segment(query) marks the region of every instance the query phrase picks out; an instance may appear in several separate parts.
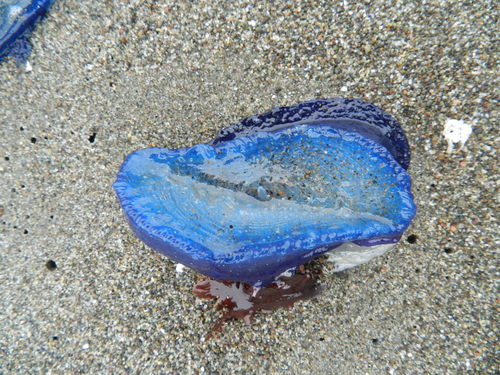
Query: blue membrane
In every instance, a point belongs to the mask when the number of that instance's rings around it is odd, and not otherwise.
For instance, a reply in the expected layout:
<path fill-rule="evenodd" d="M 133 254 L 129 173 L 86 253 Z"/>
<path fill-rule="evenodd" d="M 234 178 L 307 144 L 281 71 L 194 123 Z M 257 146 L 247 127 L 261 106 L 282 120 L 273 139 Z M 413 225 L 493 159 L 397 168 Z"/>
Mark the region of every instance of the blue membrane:
<path fill-rule="evenodd" d="M 338 97 L 340 98 L 317 99 L 299 103 L 288 107 L 276 107 L 265 113 L 251 116 L 223 129 L 212 143 L 216 144 L 242 136 L 250 135 L 258 131 L 273 131 L 300 124 L 328 126 L 335 128 L 356 132 L 384 146 L 404 169 L 408 169 L 410 161 L 410 152 L 407 140 L 401 127 L 392 116 L 386 113 L 380 108 L 371 103 L 358 99 Z"/>
<path fill-rule="evenodd" d="M 4 57 L 10 54 L 16 54 L 15 58 L 20 58 L 26 59 L 29 54 L 30 49 L 25 39 L 24 39 L 33 28 L 37 20 L 41 18 L 47 11 L 54 0 L 0 0 L 0 60 Z"/>
<path fill-rule="evenodd" d="M 319 124 L 299 124 L 268 132 L 262 131 L 217 142 L 211 145 L 204 144 L 182 149 L 151 148 L 137 151 L 129 155 L 123 164 L 113 185 L 122 207 L 134 232 L 146 244 L 174 260 L 216 279 L 241 281 L 256 285 L 265 285 L 286 270 L 304 263 L 316 255 L 335 248 L 346 242 L 369 241 L 379 238 L 399 238 L 414 217 L 416 209 L 412 198 L 410 176 L 386 148 L 362 134 Z"/>

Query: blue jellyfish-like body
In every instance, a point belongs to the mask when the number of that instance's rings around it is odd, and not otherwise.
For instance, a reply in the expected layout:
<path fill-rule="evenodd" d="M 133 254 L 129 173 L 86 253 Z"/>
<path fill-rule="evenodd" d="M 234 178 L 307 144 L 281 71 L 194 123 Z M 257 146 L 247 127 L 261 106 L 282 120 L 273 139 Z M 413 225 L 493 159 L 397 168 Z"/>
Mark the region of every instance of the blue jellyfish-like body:
<path fill-rule="evenodd" d="M 360 132 L 325 124 L 296 122 L 270 131 L 252 131 L 184 149 L 149 148 L 131 153 L 122 166 L 113 186 L 132 229 L 143 242 L 174 260 L 216 279 L 241 281 L 256 285 L 264 285 L 274 280 L 277 275 L 318 255 L 347 243 L 370 245 L 397 241 L 415 215 L 410 176 L 387 148 Z"/>

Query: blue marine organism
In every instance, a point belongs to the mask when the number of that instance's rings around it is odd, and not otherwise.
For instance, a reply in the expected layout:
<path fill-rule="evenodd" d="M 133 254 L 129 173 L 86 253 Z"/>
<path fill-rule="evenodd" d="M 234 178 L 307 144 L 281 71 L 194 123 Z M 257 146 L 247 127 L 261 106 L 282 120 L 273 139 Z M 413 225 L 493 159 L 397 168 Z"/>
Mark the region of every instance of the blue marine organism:
<path fill-rule="evenodd" d="M 174 260 L 215 279 L 239 281 L 259 286 L 269 284 L 284 272 L 304 263 L 319 254 L 331 251 L 347 255 L 335 258 L 338 270 L 364 262 L 367 257 L 356 253 L 363 249 L 368 257 L 380 252 L 379 248 L 396 243 L 415 215 L 410 176 L 406 171 L 409 160 L 406 138 L 393 118 L 382 116 L 364 122 L 352 111 L 336 111 L 321 117 L 331 107 L 341 108 L 338 103 L 352 104 L 349 99 L 329 99 L 307 102 L 247 119 L 222 131 L 220 136 L 211 143 L 181 149 L 149 148 L 133 152 L 124 161 L 113 186 L 132 229 L 144 243 Z M 358 112 L 364 111 L 361 101 L 354 101 Z"/>
<path fill-rule="evenodd" d="M 16 61 L 20 62 L 25 61 L 31 52 L 31 48 L 26 38 L 34 27 L 36 22 L 47 12 L 54 0 L 0 0 L 0 61 L 8 55 L 12 55 Z"/>

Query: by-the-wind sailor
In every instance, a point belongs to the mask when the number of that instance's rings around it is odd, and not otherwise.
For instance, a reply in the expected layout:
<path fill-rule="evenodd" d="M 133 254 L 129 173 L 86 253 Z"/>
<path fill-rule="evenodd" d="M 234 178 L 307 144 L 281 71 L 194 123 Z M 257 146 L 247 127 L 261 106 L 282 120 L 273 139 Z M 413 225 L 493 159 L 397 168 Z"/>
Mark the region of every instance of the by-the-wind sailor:
<path fill-rule="evenodd" d="M 8 54 L 16 55 L 15 58 L 19 60 L 27 57 L 30 48 L 25 39 L 23 39 L 33 28 L 37 20 L 44 15 L 54 0 L 0 0 L 0 60 Z"/>
<path fill-rule="evenodd" d="M 245 123 L 231 127 L 239 131 L 227 131 L 210 145 L 204 144 L 182 149 L 150 148 L 134 152 L 127 157 L 113 186 L 133 230 L 142 241 L 176 261 L 215 279 L 241 281 L 256 285 L 266 285 L 284 271 L 304 263 L 318 254 L 334 249 L 354 255 L 351 246 L 363 248 L 391 244 L 398 240 L 415 215 L 410 178 L 404 167 L 408 165 L 409 153 L 391 142 L 395 139 L 408 145 L 398 125 L 386 128 L 347 117 L 326 116 L 317 121 L 323 105 L 340 99 L 302 103 L 296 106 L 305 105 L 316 108 L 301 118 L 300 111 L 286 123 L 278 118 L 279 126 L 271 129 L 246 127 Z M 272 114 L 268 113 L 259 117 L 270 123 Z M 310 114 L 315 111 L 319 115 L 314 118 Z"/>

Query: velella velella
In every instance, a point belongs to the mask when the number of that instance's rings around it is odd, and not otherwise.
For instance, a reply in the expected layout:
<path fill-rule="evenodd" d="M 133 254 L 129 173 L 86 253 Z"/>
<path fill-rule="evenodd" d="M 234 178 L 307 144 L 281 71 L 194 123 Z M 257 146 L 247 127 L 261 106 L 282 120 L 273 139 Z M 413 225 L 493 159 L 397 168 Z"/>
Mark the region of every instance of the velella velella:
<path fill-rule="evenodd" d="M 4 57 L 11 53 L 16 54 L 18 59 L 26 58 L 29 53 L 29 46 L 24 38 L 33 28 L 37 20 L 41 18 L 48 10 L 54 0 L 0 0 L 0 60 Z"/>
<path fill-rule="evenodd" d="M 129 155 L 123 163 L 113 186 L 132 229 L 144 243 L 174 260 L 217 280 L 229 280 L 260 286 L 273 282 L 279 275 L 304 263 L 318 255 L 336 249 L 338 254 L 347 253 L 352 266 L 364 262 L 355 259 L 358 249 L 379 249 L 397 242 L 415 215 L 410 176 L 406 170 L 409 163 L 408 143 L 398 123 L 377 107 L 359 100 L 338 98 L 309 101 L 290 107 L 280 107 L 265 114 L 250 117 L 222 131 L 213 142 L 182 149 L 150 148 L 136 151 Z M 342 270 L 350 265 L 337 259 Z"/>

